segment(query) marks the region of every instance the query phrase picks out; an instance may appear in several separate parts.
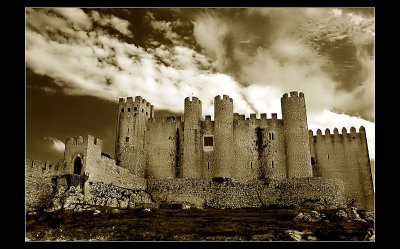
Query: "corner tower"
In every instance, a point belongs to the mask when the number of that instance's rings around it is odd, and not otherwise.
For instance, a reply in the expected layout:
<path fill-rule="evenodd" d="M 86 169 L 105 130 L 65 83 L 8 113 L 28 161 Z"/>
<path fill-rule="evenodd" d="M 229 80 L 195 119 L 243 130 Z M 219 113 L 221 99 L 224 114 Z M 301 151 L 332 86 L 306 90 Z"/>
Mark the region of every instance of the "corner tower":
<path fill-rule="evenodd" d="M 234 161 L 234 151 L 233 128 L 233 99 L 226 95 L 223 95 L 223 97 L 217 95 L 214 100 L 214 113 L 215 117 L 214 132 L 215 145 L 214 150 L 214 156 L 215 164 L 214 177 L 231 177 L 231 169 L 233 165 Z"/>
<path fill-rule="evenodd" d="M 201 140 L 201 126 L 202 108 L 202 104 L 200 100 L 196 97 L 192 97 L 192 101 L 188 96 L 184 103 L 184 125 L 183 154 L 181 172 L 181 178 L 201 178 L 202 174 L 201 166 L 201 155 L 202 151 Z"/>
<path fill-rule="evenodd" d="M 286 150 L 286 157 L 287 177 L 290 178 L 312 177 L 312 171 L 310 151 L 307 117 L 305 100 L 303 92 L 290 92 L 290 97 L 286 92 L 281 99 L 282 116 L 284 128 L 284 139 Z"/>
<path fill-rule="evenodd" d="M 127 97 L 126 102 L 124 98 L 119 98 L 118 112 L 118 116 L 116 136 L 115 156 L 117 165 L 129 169 L 134 176 L 141 178 L 145 178 L 145 161 L 144 140 L 148 119 L 154 117 L 154 109 L 152 105 L 140 96 L 136 96 L 134 102 L 132 97 Z"/>

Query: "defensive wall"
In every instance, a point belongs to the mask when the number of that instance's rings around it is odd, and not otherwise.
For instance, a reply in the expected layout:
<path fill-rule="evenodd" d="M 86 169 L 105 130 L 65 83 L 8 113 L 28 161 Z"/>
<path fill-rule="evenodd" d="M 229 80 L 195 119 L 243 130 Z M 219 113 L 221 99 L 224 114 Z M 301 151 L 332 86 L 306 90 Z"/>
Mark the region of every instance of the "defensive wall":
<path fill-rule="evenodd" d="M 319 128 L 316 135 L 309 131 L 310 146 L 310 150 L 313 164 L 314 176 L 336 179 L 341 179 L 344 183 L 344 194 L 348 201 L 354 201 L 356 206 L 366 207 L 364 208 L 372 209 L 374 205 L 374 198 L 371 168 L 368 151 L 365 129 L 362 125 L 357 133 L 355 127 L 350 127 L 350 133 L 348 133 L 346 128 L 343 128 L 341 134 L 336 127 L 331 135 L 330 129 L 326 129 L 324 135 Z"/>
<path fill-rule="evenodd" d="M 215 120 L 207 114 L 203 120 L 201 101 L 195 97 L 184 99 L 184 117 L 154 117 L 154 106 L 140 96 L 119 99 L 119 103 L 115 160 L 102 153 L 102 141 L 89 135 L 67 138 L 64 159 L 57 163 L 26 160 L 27 184 L 27 193 L 34 197 L 26 202 L 32 203 L 39 202 L 41 190 L 46 197 L 51 192 L 52 178 L 64 175 L 80 175 L 84 181 L 83 191 L 87 200 L 95 200 L 93 186 L 104 186 L 99 189 L 115 188 L 145 191 L 150 191 L 157 202 L 177 199 L 202 203 L 207 207 L 237 207 L 281 205 L 300 205 L 305 199 L 338 203 L 343 192 L 343 203 L 351 203 L 360 208 L 373 209 L 374 196 L 365 129 L 361 127 L 358 134 L 353 126 L 348 134 L 344 127 L 341 135 L 336 128 L 332 135 L 327 128 L 323 136 L 320 129 L 315 136 L 308 130 L 306 106 L 303 93 L 291 92 L 281 97 L 282 119 L 278 119 L 275 112 L 268 118 L 266 113 L 261 113 L 259 119 L 254 112 L 248 117 L 238 113 L 233 113 L 233 99 L 226 95 L 216 96 L 214 100 Z M 212 179 L 229 179 L 223 184 L 216 183 Z M 93 201 L 107 204 L 109 201 Z M 325 189 L 327 194 L 322 194 L 321 190 Z M 328 200 L 330 194 L 334 200 Z M 177 193 L 174 189 L 180 189 Z"/>

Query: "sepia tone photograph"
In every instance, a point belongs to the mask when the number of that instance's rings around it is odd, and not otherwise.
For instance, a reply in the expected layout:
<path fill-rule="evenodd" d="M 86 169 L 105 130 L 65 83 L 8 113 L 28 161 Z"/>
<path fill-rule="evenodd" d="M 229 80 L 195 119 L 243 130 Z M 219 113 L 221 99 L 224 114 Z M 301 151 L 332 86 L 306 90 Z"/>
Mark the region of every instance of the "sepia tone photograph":
<path fill-rule="evenodd" d="M 193 241 L 197 242 L 226 241 L 375 241 L 375 8 L 72 8 L 25 8 L 26 138 L 25 167 L 25 241 Z"/>

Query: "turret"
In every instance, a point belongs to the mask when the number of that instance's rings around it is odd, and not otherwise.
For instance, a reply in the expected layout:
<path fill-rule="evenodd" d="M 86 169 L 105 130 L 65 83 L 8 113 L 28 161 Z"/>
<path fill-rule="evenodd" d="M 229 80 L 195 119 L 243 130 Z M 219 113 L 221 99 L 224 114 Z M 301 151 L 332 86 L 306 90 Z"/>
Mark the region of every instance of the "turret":
<path fill-rule="evenodd" d="M 101 140 L 90 135 L 85 136 L 71 137 L 66 139 L 65 144 L 64 160 L 63 161 L 67 166 L 67 170 L 65 173 L 84 175 L 84 173 L 91 172 L 95 171 L 98 166 L 98 161 L 101 156 L 102 148 L 102 140 Z"/>
<path fill-rule="evenodd" d="M 184 105 L 184 125 L 183 154 L 181 172 L 181 178 L 201 178 L 202 174 L 201 165 L 201 150 L 202 146 L 201 141 L 201 128 L 202 106 L 201 101 L 196 97 L 192 97 L 191 101 L 189 97 L 186 97 Z"/>
<path fill-rule="evenodd" d="M 305 99 L 303 93 L 294 92 L 290 92 L 290 97 L 286 92 L 281 99 L 282 116 L 284 128 L 284 138 L 286 150 L 286 156 L 287 174 L 288 178 L 293 178 L 312 177 L 311 157 L 310 153 L 308 129 Z"/>
<path fill-rule="evenodd" d="M 215 145 L 214 150 L 215 166 L 214 177 L 231 177 L 231 173 L 230 170 L 234 162 L 234 150 L 233 143 L 234 145 L 233 134 L 233 99 L 226 95 L 223 95 L 223 97 L 219 96 L 215 96 L 214 108 L 215 122 L 214 129 L 214 133 Z"/>
<path fill-rule="evenodd" d="M 127 97 L 126 101 L 122 98 L 119 99 L 118 112 L 118 119 L 115 152 L 116 161 L 119 166 L 129 169 L 134 176 L 144 178 L 145 166 L 145 161 L 144 140 L 147 123 L 149 118 L 153 117 L 154 113 L 153 106 L 140 96 L 136 96 L 134 102 L 132 97 Z"/>

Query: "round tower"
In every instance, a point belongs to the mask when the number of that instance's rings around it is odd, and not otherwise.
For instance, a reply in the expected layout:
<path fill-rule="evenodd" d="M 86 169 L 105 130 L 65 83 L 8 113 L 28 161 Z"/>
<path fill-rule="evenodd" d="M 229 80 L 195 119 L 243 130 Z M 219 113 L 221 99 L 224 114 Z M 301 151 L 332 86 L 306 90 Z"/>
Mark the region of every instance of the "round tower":
<path fill-rule="evenodd" d="M 312 171 L 310 150 L 308 129 L 306 107 L 304 95 L 302 92 L 299 93 L 295 91 L 290 93 L 290 97 L 286 92 L 281 99 L 282 116 L 284 128 L 284 139 L 286 151 L 286 157 L 287 177 L 290 178 L 312 177 Z"/>
<path fill-rule="evenodd" d="M 202 106 L 201 101 L 196 97 L 192 97 L 192 101 L 188 96 L 184 103 L 184 115 L 183 154 L 182 161 L 181 174 L 180 174 L 182 178 L 201 178 L 202 174 L 201 166 L 201 158 L 202 150 L 201 141 L 201 128 Z"/>
<path fill-rule="evenodd" d="M 215 141 L 214 154 L 215 166 L 214 177 L 231 177 L 231 168 L 233 167 L 234 159 L 234 153 L 233 126 L 233 99 L 226 95 L 223 95 L 223 97 L 217 96 L 215 97 L 214 108 L 215 121 L 214 128 L 214 137 Z"/>
<path fill-rule="evenodd" d="M 151 104 L 140 96 L 136 96 L 134 102 L 132 97 L 127 97 L 126 101 L 122 98 L 119 99 L 116 143 L 115 150 L 115 156 L 117 165 L 129 169 L 134 176 L 144 178 L 145 176 L 145 153 L 144 148 L 145 132 L 148 120 L 152 115 Z"/>

